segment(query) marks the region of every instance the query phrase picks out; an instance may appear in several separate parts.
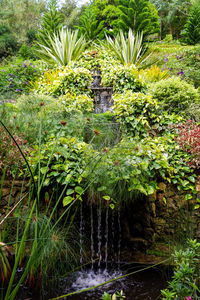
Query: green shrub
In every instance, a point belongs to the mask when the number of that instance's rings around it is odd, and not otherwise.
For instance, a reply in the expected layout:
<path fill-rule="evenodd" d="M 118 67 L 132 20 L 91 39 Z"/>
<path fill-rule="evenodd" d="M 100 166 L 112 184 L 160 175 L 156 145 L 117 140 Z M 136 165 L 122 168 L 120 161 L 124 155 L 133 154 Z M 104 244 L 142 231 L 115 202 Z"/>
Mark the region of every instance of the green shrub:
<path fill-rule="evenodd" d="M 40 151 L 36 145 L 29 158 L 29 162 L 35 174 L 38 174 L 38 170 L 39 170 L 41 178 L 45 175 L 45 179 L 43 183 L 44 186 L 49 186 L 54 189 L 64 186 L 68 184 L 68 188 L 66 191 L 66 197 L 63 204 L 66 205 L 68 200 L 72 200 L 78 195 L 82 193 L 84 185 L 84 179 L 86 175 L 87 157 L 90 156 L 91 151 L 89 145 L 85 143 L 80 141 L 73 137 L 61 137 L 57 139 L 53 136 L 46 144 L 42 145 Z M 34 177 L 37 181 L 39 179 L 38 175 Z M 40 160 L 40 166 L 38 165 Z"/>
<path fill-rule="evenodd" d="M 77 61 L 70 62 L 68 66 L 72 68 L 79 68 L 77 67 L 85 68 L 91 71 L 98 65 L 102 73 L 103 78 L 105 73 L 109 73 L 111 68 L 114 66 L 112 65 L 118 66 L 116 65 L 122 66 L 120 62 L 113 57 L 112 53 L 109 52 L 103 48 L 91 48 L 93 49 L 89 49 L 83 53 L 81 58 Z"/>
<path fill-rule="evenodd" d="M 173 112 L 181 114 L 193 103 L 197 103 L 200 100 L 198 91 L 191 85 L 177 77 L 171 77 L 171 78 L 158 82 L 153 85 L 152 85 L 150 93 L 152 94 L 153 99 L 155 99 L 161 105 L 163 109 L 169 112 Z"/>
<path fill-rule="evenodd" d="M 165 179 L 168 173 L 172 169 L 169 164 L 164 145 L 165 141 L 163 138 L 154 138 L 156 139 L 149 138 L 141 140 L 137 138 L 126 137 L 112 149 L 106 148 L 102 150 L 103 154 L 104 154 L 99 162 L 94 161 L 93 163 L 95 167 L 90 177 L 91 183 L 91 187 L 96 194 L 98 191 L 101 196 L 106 195 L 118 203 L 132 200 L 133 201 L 138 193 L 146 195 L 150 195 L 156 190 L 157 186 L 156 179 L 157 175 Z"/>
<path fill-rule="evenodd" d="M 140 74 L 136 67 L 134 65 L 128 66 L 124 66 L 120 65 L 118 66 L 114 66 L 108 71 L 110 72 L 102 72 L 102 83 L 106 86 L 113 86 L 113 88 L 114 92 L 121 93 L 127 90 L 131 90 L 135 92 L 139 92 L 146 89 L 146 84 L 143 78 Z"/>
<path fill-rule="evenodd" d="M 173 41 L 173 37 L 172 34 L 167 34 L 163 40 L 163 41 L 167 43 L 171 43 Z"/>
<path fill-rule="evenodd" d="M 94 106 L 93 99 L 86 95 L 73 95 L 69 93 L 66 94 L 60 97 L 59 100 L 56 101 L 59 102 L 61 101 L 65 108 L 65 111 L 68 113 L 86 113 L 91 112 L 94 110 Z"/>
<path fill-rule="evenodd" d="M 30 47 L 25 43 L 23 43 L 18 52 L 18 54 L 21 58 L 25 60 L 25 59 L 29 59 L 32 58 L 33 53 L 32 52 Z"/>
<path fill-rule="evenodd" d="M 150 129 L 152 125 L 159 121 L 157 110 L 158 109 L 158 105 L 156 100 L 152 99 L 152 96 L 141 93 L 133 93 L 129 91 L 125 94 L 118 94 L 113 97 L 114 103 L 113 111 L 116 116 L 116 120 L 122 124 L 125 128 L 127 133 L 137 136 L 139 135 L 141 138 L 141 134 L 145 134 Z"/>
<path fill-rule="evenodd" d="M 174 252 L 173 257 L 175 265 L 174 276 L 173 274 L 172 280 L 169 284 L 170 288 L 165 290 L 162 290 L 163 300 L 182 299 L 190 300 L 195 299 L 199 299 L 198 294 L 199 296 L 199 279 L 200 273 L 199 275 L 200 262 L 199 264 L 200 258 L 200 244 L 195 240 L 189 240 L 186 246 L 184 246 L 184 249 L 178 250 Z"/>
<path fill-rule="evenodd" d="M 178 51 L 174 48 L 174 53 L 164 58 L 163 64 L 165 64 L 166 68 L 169 69 L 169 74 L 177 75 L 181 78 L 185 80 L 189 83 L 194 84 L 196 88 L 200 85 L 200 71 L 199 73 L 200 65 L 200 46 L 196 46 L 192 47 L 185 47 L 180 51 L 176 52 Z"/>
<path fill-rule="evenodd" d="M 53 95 L 59 95 L 68 93 L 73 93 L 78 95 L 83 94 L 90 94 L 90 86 L 92 81 L 92 77 L 90 71 L 84 68 L 73 68 L 75 69 L 65 67 L 59 69 L 46 71 L 43 75 L 33 86 L 33 90 L 34 90 L 39 93 Z"/>
<path fill-rule="evenodd" d="M 185 38 L 187 43 L 191 45 L 194 45 L 200 42 L 200 1 L 194 1 L 194 2 L 190 10 L 190 11 L 185 27 Z"/>
<path fill-rule="evenodd" d="M 15 38 L 12 34 L 10 29 L 5 25 L 0 25 L 0 58 L 4 56 L 7 56 L 14 53 L 17 49 L 18 45 L 17 46 L 17 42 Z"/>
<path fill-rule="evenodd" d="M 27 32 L 27 34 L 28 44 L 32 44 L 34 41 L 35 39 L 36 41 L 36 37 L 37 31 L 34 29 L 29 29 Z"/>
<path fill-rule="evenodd" d="M 169 73 L 168 70 L 166 70 L 162 71 L 157 65 L 154 65 L 149 68 L 144 70 L 140 70 L 140 74 L 143 78 L 146 83 L 148 84 L 156 82 L 169 77 Z"/>

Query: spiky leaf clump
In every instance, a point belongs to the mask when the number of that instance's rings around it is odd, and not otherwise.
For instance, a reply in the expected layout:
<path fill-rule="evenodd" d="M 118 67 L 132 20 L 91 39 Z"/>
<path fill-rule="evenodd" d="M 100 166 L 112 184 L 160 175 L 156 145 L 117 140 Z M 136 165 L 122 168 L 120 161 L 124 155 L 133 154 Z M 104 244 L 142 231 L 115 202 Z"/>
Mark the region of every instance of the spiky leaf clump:
<path fill-rule="evenodd" d="M 40 49 L 37 51 L 39 56 L 46 61 L 50 63 L 54 63 L 59 65 L 60 66 L 64 66 L 68 65 L 70 61 L 78 60 L 87 46 L 87 42 L 82 34 L 79 39 L 78 36 L 78 30 L 74 31 L 67 29 L 62 28 L 59 32 L 58 34 L 54 34 L 52 38 L 50 35 L 48 36 L 49 40 L 49 45 L 47 46 L 43 44 L 39 44 Z"/>
<path fill-rule="evenodd" d="M 149 53 L 144 54 L 143 43 L 143 33 L 138 33 L 135 35 L 132 30 L 133 29 L 129 28 L 128 36 L 125 35 L 121 29 L 119 33 L 113 40 L 111 37 L 106 36 L 106 38 L 107 42 L 106 47 L 114 53 L 118 59 L 122 64 L 127 65 L 132 64 L 139 65 L 145 60 Z"/>

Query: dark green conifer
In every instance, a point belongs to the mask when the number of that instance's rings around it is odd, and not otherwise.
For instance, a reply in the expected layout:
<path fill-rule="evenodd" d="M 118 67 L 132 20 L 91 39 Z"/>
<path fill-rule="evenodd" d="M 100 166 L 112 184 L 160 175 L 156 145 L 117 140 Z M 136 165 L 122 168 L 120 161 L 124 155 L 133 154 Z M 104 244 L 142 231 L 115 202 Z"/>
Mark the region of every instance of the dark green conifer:
<path fill-rule="evenodd" d="M 159 19 L 157 11 L 154 5 L 148 0 L 116 0 L 116 3 L 118 7 L 118 19 L 115 24 L 118 28 L 123 30 L 127 32 L 130 27 L 134 32 L 143 31 L 144 35 L 148 35 L 156 33 L 160 32 L 159 31 L 160 26 L 159 23 Z"/>
<path fill-rule="evenodd" d="M 54 33 L 58 33 L 58 32 L 61 28 L 63 25 L 64 16 L 60 13 L 58 12 L 57 1 L 58 0 L 51 0 L 49 4 L 48 9 L 44 14 L 43 19 L 41 26 L 41 30 L 40 28 L 39 33 L 37 36 L 38 42 L 43 45 L 48 46 L 49 36 L 51 36 L 52 37 Z"/>
<path fill-rule="evenodd" d="M 187 22 L 185 26 L 185 34 L 186 42 L 191 45 L 194 45 L 200 42 L 200 2 L 199 0 L 194 3 L 194 4 L 191 8 L 189 16 Z"/>

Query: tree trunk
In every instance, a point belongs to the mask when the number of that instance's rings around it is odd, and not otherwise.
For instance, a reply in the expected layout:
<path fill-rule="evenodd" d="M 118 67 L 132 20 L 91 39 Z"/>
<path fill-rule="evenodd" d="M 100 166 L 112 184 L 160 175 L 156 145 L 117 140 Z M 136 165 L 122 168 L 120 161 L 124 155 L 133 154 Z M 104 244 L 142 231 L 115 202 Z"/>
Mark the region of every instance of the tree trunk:
<path fill-rule="evenodd" d="M 173 36 L 173 29 L 171 24 L 170 23 L 169 29 L 169 33 Z"/>

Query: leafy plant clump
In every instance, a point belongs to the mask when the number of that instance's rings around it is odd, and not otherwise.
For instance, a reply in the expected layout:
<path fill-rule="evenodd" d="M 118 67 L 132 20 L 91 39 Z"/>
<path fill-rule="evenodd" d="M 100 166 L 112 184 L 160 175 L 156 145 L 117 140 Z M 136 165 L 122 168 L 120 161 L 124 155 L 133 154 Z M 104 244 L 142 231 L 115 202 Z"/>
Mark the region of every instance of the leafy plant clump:
<path fill-rule="evenodd" d="M 82 34 L 79 38 L 78 35 L 78 30 L 74 31 L 70 29 L 65 29 L 62 27 L 58 33 L 55 33 L 51 35 L 47 33 L 48 37 L 48 43 L 46 46 L 45 41 L 40 41 L 42 42 L 38 44 L 38 48 L 37 53 L 42 59 L 48 63 L 52 63 L 56 64 L 60 66 L 66 66 L 72 61 L 78 60 L 81 56 L 87 45 L 87 43 L 83 35 Z"/>
<path fill-rule="evenodd" d="M 168 111 L 169 113 L 173 113 L 174 112 L 179 114 L 183 114 L 185 110 L 189 108 L 189 106 L 193 103 L 199 103 L 200 99 L 200 97 L 198 91 L 191 85 L 177 77 L 172 77 L 167 79 L 166 79 L 156 83 L 152 85 L 151 90 L 152 97 L 159 102 L 162 108 L 162 109 Z"/>
<path fill-rule="evenodd" d="M 138 65 L 145 59 L 147 55 L 144 55 L 143 42 L 143 33 L 137 33 L 135 36 L 131 28 L 129 28 L 128 36 L 124 35 L 124 34 L 122 30 L 121 29 L 119 33 L 114 39 L 114 41 L 111 37 L 107 36 L 106 37 L 107 43 L 104 45 L 111 51 L 112 51 L 117 58 L 122 64 L 126 65 L 135 64 L 133 65 Z"/>
<path fill-rule="evenodd" d="M 113 199 L 118 203 L 134 198 L 137 193 L 148 195 L 152 194 L 157 188 L 157 182 L 163 180 L 175 184 L 179 190 L 183 190 L 187 192 L 186 198 L 189 199 L 196 195 L 194 168 L 188 164 L 191 158 L 190 154 L 182 150 L 175 140 L 175 135 L 167 133 L 164 136 L 156 137 L 145 136 L 142 140 L 140 136 L 132 138 L 125 135 L 123 140 L 110 150 L 107 146 L 101 150 L 104 154 L 98 164 L 94 161 L 95 167 L 92 175 L 89 176 L 92 178 L 92 190 L 100 192 L 101 196 L 105 195 L 105 194 L 109 196 L 109 200 Z"/>
<path fill-rule="evenodd" d="M 75 200 L 77 194 L 81 194 L 83 191 L 84 183 L 84 179 L 87 175 L 86 169 L 87 163 L 91 155 L 91 151 L 89 145 L 83 142 L 79 142 L 76 138 L 72 137 L 67 138 L 63 137 L 56 139 L 52 137 L 47 143 L 43 145 L 39 152 L 38 146 L 35 146 L 33 151 L 31 153 L 29 160 L 29 162 L 34 172 L 39 171 L 40 177 L 43 178 L 42 182 L 44 186 L 48 186 L 54 189 L 54 190 L 59 189 L 63 186 L 68 186 L 63 203 L 65 205 L 69 203 L 69 201 Z M 39 180 L 38 175 L 35 175 L 35 180 Z M 40 160 L 40 165 L 37 164 Z"/>
<path fill-rule="evenodd" d="M 104 70 L 102 73 L 102 81 L 103 85 L 108 86 L 112 86 L 115 93 L 122 93 L 127 90 L 131 90 L 134 92 L 138 92 L 142 91 L 146 89 L 146 84 L 143 78 L 140 74 L 136 67 L 134 65 L 128 66 L 124 66 L 120 65 L 122 66 L 115 66 L 111 67 L 110 71 L 104 73 Z"/>
<path fill-rule="evenodd" d="M 157 82 L 163 79 L 165 79 L 169 77 L 169 73 L 168 70 L 166 70 L 162 71 L 157 65 L 154 65 L 149 68 L 144 70 L 141 69 L 140 71 L 140 75 L 142 75 L 144 79 L 145 82 L 149 84 L 152 83 Z"/>
<path fill-rule="evenodd" d="M 140 136 L 146 134 L 151 128 L 155 123 L 159 121 L 158 117 L 158 113 L 156 113 L 158 106 L 157 101 L 153 99 L 151 95 L 147 95 L 142 93 L 133 93 L 129 91 L 125 94 L 116 94 L 114 97 L 114 112 L 116 115 L 116 120 L 122 124 L 126 130 L 127 134 L 132 134 L 136 136 Z"/>
<path fill-rule="evenodd" d="M 68 93 L 62 96 L 56 101 L 61 102 L 62 102 L 62 106 L 63 104 L 65 108 L 65 112 L 68 114 L 78 113 L 82 114 L 92 112 L 94 109 L 94 100 L 88 96 L 86 95 L 76 95 Z"/>
<path fill-rule="evenodd" d="M 117 299 L 121 300 L 126 299 L 126 298 L 122 290 L 121 291 L 121 292 L 116 291 L 118 292 L 116 292 L 112 295 L 108 294 L 110 293 L 104 292 L 104 293 L 101 298 L 103 300 L 117 300 Z"/>
<path fill-rule="evenodd" d="M 176 250 L 173 255 L 173 259 L 175 263 L 175 268 L 173 277 L 169 284 L 169 289 L 162 290 L 163 300 L 181 299 L 185 299 L 189 300 L 194 299 L 199 299 L 199 270 L 200 264 L 199 266 L 200 252 L 200 243 L 197 242 L 197 240 L 189 240 L 186 247 L 184 249 Z"/>
<path fill-rule="evenodd" d="M 78 95 L 83 94 L 90 94 L 90 87 L 92 80 L 91 74 L 90 71 L 84 68 L 70 68 L 66 67 L 64 68 L 60 68 L 55 70 L 51 70 L 44 72 L 43 76 L 34 84 L 33 88 L 35 92 L 52 95 L 56 95 L 56 96 L 70 92 Z"/>
<path fill-rule="evenodd" d="M 174 52 L 169 55 L 165 56 L 161 61 L 164 66 L 169 72 L 169 74 L 174 74 L 172 75 L 178 76 L 182 79 L 186 80 L 189 84 L 194 84 L 197 89 L 200 84 L 200 76 L 199 72 L 200 64 L 200 46 L 196 45 L 198 46 L 190 47 L 183 47 L 179 50 L 175 48 L 174 47 Z"/>

